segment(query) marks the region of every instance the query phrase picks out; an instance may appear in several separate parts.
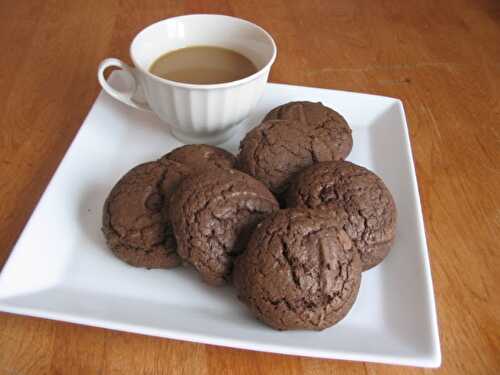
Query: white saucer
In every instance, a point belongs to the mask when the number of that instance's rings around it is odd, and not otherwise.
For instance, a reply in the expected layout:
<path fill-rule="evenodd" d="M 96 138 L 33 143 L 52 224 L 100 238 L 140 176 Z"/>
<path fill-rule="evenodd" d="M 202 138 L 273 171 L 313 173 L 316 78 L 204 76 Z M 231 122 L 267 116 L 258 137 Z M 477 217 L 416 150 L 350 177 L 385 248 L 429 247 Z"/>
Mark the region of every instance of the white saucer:
<path fill-rule="evenodd" d="M 159 120 L 151 114 L 130 109 L 104 94 L 100 94 L 26 226 L 0 276 L 0 310 L 15 313 L 170 338 L 263 351 L 318 357 L 389 363 L 429 367 L 439 367 L 441 359 L 434 296 L 420 203 L 406 122 L 402 102 L 392 98 L 347 92 L 273 84 L 268 85 L 255 113 L 223 147 L 236 153 L 241 136 L 275 106 L 294 100 L 321 101 L 344 115 L 353 128 L 354 147 L 349 159 L 372 170 L 382 177 L 393 194 L 398 208 L 398 230 L 395 245 L 386 260 L 376 268 L 364 273 L 359 297 L 349 315 L 337 325 L 321 332 L 277 332 L 258 322 L 236 298 L 231 287 L 215 288 L 204 285 L 195 274 L 185 269 L 147 271 L 131 267 L 116 259 L 107 248 L 100 231 L 102 207 L 106 196 L 117 180 L 134 165 L 157 158 L 180 144 Z"/>

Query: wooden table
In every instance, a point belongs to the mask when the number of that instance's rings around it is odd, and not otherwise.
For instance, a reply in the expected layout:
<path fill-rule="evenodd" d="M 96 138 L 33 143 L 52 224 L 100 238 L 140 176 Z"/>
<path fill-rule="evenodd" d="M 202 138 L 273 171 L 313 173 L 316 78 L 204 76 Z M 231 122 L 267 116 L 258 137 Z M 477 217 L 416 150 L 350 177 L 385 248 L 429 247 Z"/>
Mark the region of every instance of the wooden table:
<path fill-rule="evenodd" d="M 128 60 L 128 46 L 133 36 L 146 25 L 167 17 L 189 13 L 222 13 L 245 18 L 262 26 L 274 36 L 279 49 L 279 56 L 272 70 L 270 81 L 372 93 L 401 98 L 406 108 L 426 224 L 438 310 L 443 362 L 441 369 L 429 370 L 268 354 L 174 341 L 0 313 L 0 374 L 11 375 L 45 374 L 229 374 L 233 373 L 318 374 L 500 374 L 500 3 L 494 0 L 420 1 L 285 1 L 226 0 L 222 1 L 19 1 L 0 2 L 0 43 L 2 47 L 0 73 L 0 264 L 4 263 L 42 193 L 100 90 L 96 78 L 97 63 L 105 57 L 114 56 Z"/>

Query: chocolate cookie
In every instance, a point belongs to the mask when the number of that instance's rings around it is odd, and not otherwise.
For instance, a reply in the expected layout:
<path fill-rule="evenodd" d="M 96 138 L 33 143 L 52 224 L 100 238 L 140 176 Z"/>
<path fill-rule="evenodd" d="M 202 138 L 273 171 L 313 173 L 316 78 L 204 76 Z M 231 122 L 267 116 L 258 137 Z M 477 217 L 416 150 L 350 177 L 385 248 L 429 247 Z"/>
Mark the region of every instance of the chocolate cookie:
<path fill-rule="evenodd" d="M 333 325 L 342 319 L 351 308 L 357 296 L 361 279 L 361 264 L 358 253 L 353 249 L 350 238 L 340 226 L 341 219 L 323 210 L 303 209 L 285 209 L 272 214 L 259 224 L 252 235 L 246 250 L 236 261 L 233 279 L 240 299 L 249 307 L 256 317 L 277 330 L 300 329 L 322 330 Z"/>
<path fill-rule="evenodd" d="M 287 194 L 287 203 L 289 207 L 325 208 L 329 210 L 335 207 L 343 207 L 347 212 L 348 218 L 343 227 L 360 253 L 363 270 L 367 270 L 381 262 L 387 255 L 394 240 L 396 228 L 396 207 L 392 196 L 382 180 L 372 172 L 365 168 L 346 161 L 317 163 L 304 170 L 296 177 Z"/>
<path fill-rule="evenodd" d="M 204 170 L 211 167 L 216 167 L 228 169 L 234 167 L 236 160 L 235 156 L 227 151 L 217 147 L 203 144 L 194 144 L 190 145 L 187 145 L 177 148 L 165 155 L 162 159 L 168 159 L 187 165 L 193 170 Z"/>
<path fill-rule="evenodd" d="M 201 275 L 202 279 L 209 284 L 217 285 L 229 280 L 232 270 L 234 257 L 241 253 L 254 226 L 268 214 L 279 208 L 276 200 L 272 194 L 263 184 L 251 177 L 238 171 L 229 169 L 216 169 L 212 171 L 192 175 L 183 180 L 171 198 L 170 216 L 178 246 L 178 253 L 182 259 L 194 266 Z"/>
<path fill-rule="evenodd" d="M 108 245 L 116 256 L 129 264 L 137 267 L 154 268 L 169 268 L 179 265 L 180 260 L 176 252 L 176 244 L 167 214 L 168 210 L 168 199 L 182 178 L 188 175 L 189 171 L 185 166 L 173 161 L 166 160 L 146 163 L 137 166 L 124 175 L 112 189 L 105 203 L 103 213 L 103 225 L 102 229 Z"/>
<path fill-rule="evenodd" d="M 292 176 L 302 169 L 317 162 L 342 159 L 348 155 L 352 147 L 352 139 L 351 130 L 344 118 L 336 112 L 320 103 L 294 102 L 277 108 L 270 112 L 264 122 L 249 132 L 240 143 L 240 152 L 238 156 L 238 168 L 260 180 L 276 194 L 280 194 L 286 190 Z"/>
<path fill-rule="evenodd" d="M 322 147 L 328 150 L 331 154 L 330 158 L 324 160 L 336 160 L 345 159 L 349 154 L 352 148 L 353 142 L 351 129 L 344 117 L 334 110 L 324 105 L 320 102 L 297 101 L 288 103 L 275 108 L 266 115 L 264 121 L 271 120 L 293 120 L 308 126 L 317 143 L 322 143 Z"/>

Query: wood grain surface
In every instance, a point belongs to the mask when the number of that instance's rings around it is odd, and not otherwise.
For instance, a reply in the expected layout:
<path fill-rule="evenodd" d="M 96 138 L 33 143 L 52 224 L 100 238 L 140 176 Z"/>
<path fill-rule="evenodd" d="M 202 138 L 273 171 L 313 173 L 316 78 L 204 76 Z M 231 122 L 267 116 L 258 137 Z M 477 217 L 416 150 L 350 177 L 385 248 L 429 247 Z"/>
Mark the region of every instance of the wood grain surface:
<path fill-rule="evenodd" d="M 432 370 L 276 355 L 181 342 L 0 313 L 0 375 L 58 374 L 270 374 L 500 374 L 500 2 L 483 0 L 336 1 L 238 0 L 210 1 L 127 0 L 121 1 L 19 1 L 0 1 L 0 94 L 0 267 L 4 263 L 42 193 L 100 90 L 96 78 L 97 65 L 104 57 L 115 56 L 129 61 L 128 46 L 134 35 L 148 24 L 167 17 L 190 13 L 221 13 L 245 18 L 262 26 L 274 35 L 280 53 L 271 74 L 271 81 L 302 85 L 366 92 L 401 98 L 406 108 L 423 207 L 437 301 L 443 363 L 440 369 Z"/>

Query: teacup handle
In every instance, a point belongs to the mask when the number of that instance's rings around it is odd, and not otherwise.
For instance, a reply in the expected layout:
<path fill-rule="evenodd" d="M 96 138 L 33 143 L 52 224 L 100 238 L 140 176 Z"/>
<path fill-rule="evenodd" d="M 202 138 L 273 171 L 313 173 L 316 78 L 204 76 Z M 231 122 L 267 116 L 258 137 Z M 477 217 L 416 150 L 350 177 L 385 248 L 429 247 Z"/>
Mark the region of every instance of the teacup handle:
<path fill-rule="evenodd" d="M 107 58 L 100 63 L 98 69 L 98 80 L 103 89 L 111 96 L 117 100 L 134 108 L 147 111 L 151 111 L 151 109 L 146 102 L 142 103 L 134 99 L 135 96 L 141 88 L 135 74 L 134 69 L 122 61 L 116 58 Z M 108 84 L 104 76 L 104 71 L 110 67 L 116 67 L 121 69 L 128 73 L 132 77 L 133 86 L 131 90 L 127 92 L 118 91 Z"/>

